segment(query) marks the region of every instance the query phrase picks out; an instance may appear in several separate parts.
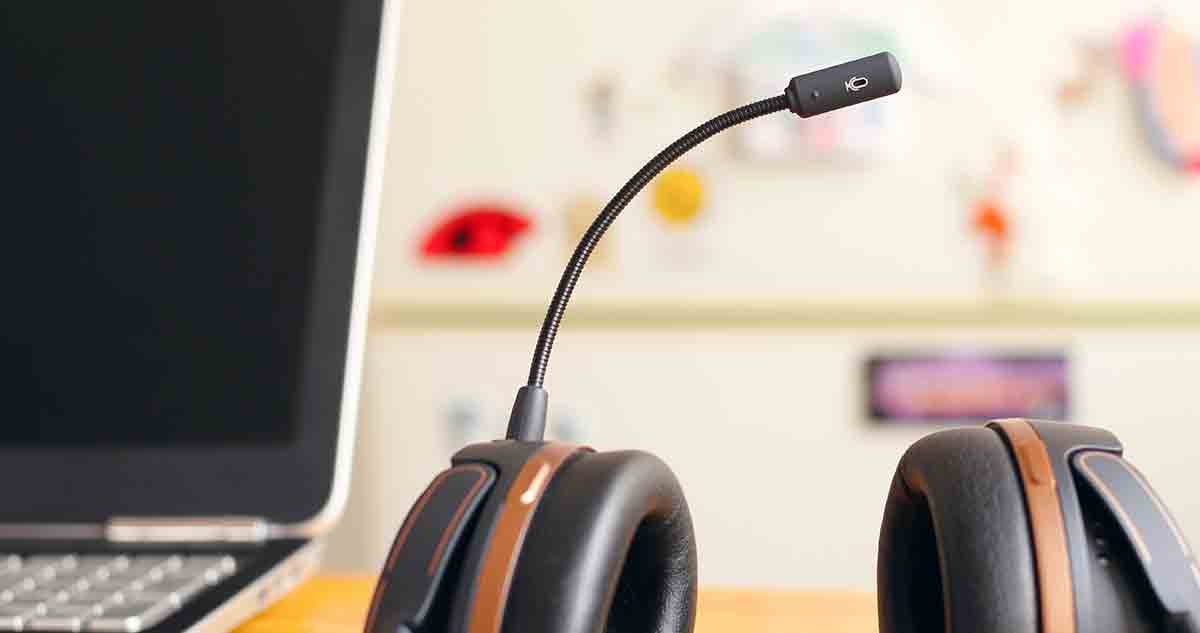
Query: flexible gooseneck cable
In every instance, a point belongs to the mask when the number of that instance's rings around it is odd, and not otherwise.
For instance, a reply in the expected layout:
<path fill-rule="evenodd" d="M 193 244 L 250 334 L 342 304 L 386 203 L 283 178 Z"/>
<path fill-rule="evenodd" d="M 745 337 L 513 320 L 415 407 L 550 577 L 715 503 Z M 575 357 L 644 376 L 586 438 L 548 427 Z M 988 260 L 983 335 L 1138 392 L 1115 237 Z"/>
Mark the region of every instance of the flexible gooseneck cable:
<path fill-rule="evenodd" d="M 533 355 L 527 385 L 533 387 L 543 387 L 548 363 L 560 324 L 575 287 L 589 258 L 603 235 L 636 195 L 662 171 L 689 150 L 722 131 L 753 119 L 789 108 L 786 96 L 780 95 L 743 106 L 720 115 L 695 128 L 677 140 L 644 165 L 612 198 L 583 235 L 561 277 L 544 319 Z"/>
<path fill-rule="evenodd" d="M 809 116 L 893 93 L 899 89 L 900 79 L 895 59 L 887 52 L 794 78 L 784 94 L 754 102 L 719 115 L 688 132 L 647 162 L 613 197 L 586 231 L 573 253 L 560 279 L 545 316 L 532 358 L 527 384 L 517 392 L 507 432 L 507 440 L 540 441 L 544 436 L 547 396 L 543 388 L 549 360 L 562 319 L 573 292 L 590 256 L 609 227 L 639 192 L 667 167 L 691 149 L 724 130 L 765 115 L 789 109 L 803 117 Z"/>

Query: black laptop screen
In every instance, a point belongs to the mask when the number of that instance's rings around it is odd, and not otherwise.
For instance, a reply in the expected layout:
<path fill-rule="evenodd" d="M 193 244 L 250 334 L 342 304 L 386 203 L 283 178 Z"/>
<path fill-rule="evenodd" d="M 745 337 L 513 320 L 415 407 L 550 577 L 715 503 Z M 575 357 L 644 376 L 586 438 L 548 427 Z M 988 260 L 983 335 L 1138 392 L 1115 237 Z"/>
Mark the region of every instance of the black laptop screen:
<path fill-rule="evenodd" d="M 0 2 L 0 209 L 0 417 L 0 445 L 258 443 L 286 442 L 293 434 L 310 297 L 341 3 L 320 1 L 245 0 L 84 2 L 66 4 L 33 0 Z"/>

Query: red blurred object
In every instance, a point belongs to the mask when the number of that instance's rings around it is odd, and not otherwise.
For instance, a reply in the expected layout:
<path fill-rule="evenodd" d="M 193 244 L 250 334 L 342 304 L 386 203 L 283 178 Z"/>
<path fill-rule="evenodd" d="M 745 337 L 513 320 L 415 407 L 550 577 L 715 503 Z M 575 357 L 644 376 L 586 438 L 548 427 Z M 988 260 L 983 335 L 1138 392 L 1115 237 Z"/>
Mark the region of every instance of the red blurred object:
<path fill-rule="evenodd" d="M 475 204 L 462 208 L 437 224 L 425 238 L 421 247 L 421 254 L 427 258 L 469 258 L 494 259 L 502 257 L 511 251 L 517 237 L 529 230 L 533 224 L 530 218 L 503 204 Z"/>
<path fill-rule="evenodd" d="M 991 200 L 980 203 L 976 210 L 975 223 L 976 229 L 992 239 L 1003 241 L 1009 238 L 1009 222 L 1007 216 L 998 204 Z"/>
<path fill-rule="evenodd" d="M 1011 237 L 1011 227 L 1007 210 L 994 200 L 986 199 L 977 203 L 974 214 L 973 222 L 975 230 L 982 234 L 987 243 L 990 266 L 995 267 L 1001 267 L 1007 259 Z"/>
<path fill-rule="evenodd" d="M 984 184 L 983 196 L 972 204 L 972 227 L 984 240 L 987 250 L 989 269 L 999 270 L 1005 267 L 1009 257 L 1013 238 L 1012 213 L 1005 201 L 1005 195 L 1019 168 L 1018 153 L 1015 147 L 1006 147 L 1002 151 Z"/>

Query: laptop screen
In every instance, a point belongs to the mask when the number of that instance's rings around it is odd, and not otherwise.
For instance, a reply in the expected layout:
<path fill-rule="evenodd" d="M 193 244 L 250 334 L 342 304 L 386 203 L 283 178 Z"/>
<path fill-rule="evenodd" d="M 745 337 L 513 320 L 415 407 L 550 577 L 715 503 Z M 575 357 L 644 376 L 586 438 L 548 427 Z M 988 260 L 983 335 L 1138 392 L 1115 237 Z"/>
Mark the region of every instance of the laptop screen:
<path fill-rule="evenodd" d="M 335 57 L 340 3 L 272 0 L 184 2 L 132 0 L 62 4 L 20 0 L 0 3 L 0 123 L 3 129 L 0 252 L 0 396 L 4 403 L 0 445 L 255 444 L 285 442 L 293 435 L 303 344 L 311 290 Z"/>

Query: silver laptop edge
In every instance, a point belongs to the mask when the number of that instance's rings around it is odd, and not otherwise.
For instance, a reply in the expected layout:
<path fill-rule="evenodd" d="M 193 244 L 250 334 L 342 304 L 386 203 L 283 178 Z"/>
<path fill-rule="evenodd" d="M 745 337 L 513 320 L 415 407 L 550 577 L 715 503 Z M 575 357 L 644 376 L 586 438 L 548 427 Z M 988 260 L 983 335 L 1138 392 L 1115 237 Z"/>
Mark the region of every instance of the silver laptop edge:
<path fill-rule="evenodd" d="M 313 541 L 301 548 L 255 580 L 188 629 L 185 633 L 222 633 L 230 631 L 281 598 L 294 588 L 313 575 L 319 564 L 322 547 L 321 541 Z"/>
<path fill-rule="evenodd" d="M 402 0 L 384 0 L 379 49 L 377 60 L 358 248 L 352 297 L 351 315 L 335 465 L 336 471 L 330 495 L 323 508 L 308 520 L 295 524 L 272 526 L 267 538 L 303 536 L 311 537 L 328 532 L 340 516 L 348 499 L 363 370 L 364 352 L 368 324 L 379 210 L 381 206 L 388 141 L 390 136 L 390 120 L 394 78 L 398 20 Z"/>
<path fill-rule="evenodd" d="M 268 525 L 266 538 L 287 537 L 316 537 L 330 530 L 342 513 L 348 497 L 363 370 L 363 357 L 366 338 L 379 209 L 381 204 L 385 162 L 389 137 L 398 19 L 402 0 L 384 0 L 384 5 L 369 136 L 368 152 L 358 250 L 356 262 L 345 376 L 339 426 L 334 482 L 327 502 L 317 514 L 302 523 L 283 525 Z M 188 633 L 218 633 L 230 630 L 285 595 L 289 591 L 314 574 L 319 564 L 322 543 L 318 540 L 307 544 L 249 585 L 189 629 Z"/>
<path fill-rule="evenodd" d="M 121 542 L 168 542 L 197 541 L 242 543 L 284 538 L 313 538 L 327 533 L 340 517 L 348 498 L 362 378 L 379 210 L 381 204 L 394 78 L 397 29 L 401 0 L 384 0 L 374 88 L 352 301 L 335 461 L 335 473 L 329 496 L 321 509 L 306 521 L 292 524 L 272 524 L 255 517 L 207 517 L 165 518 L 117 517 L 105 525 L 79 524 L 0 524 L 0 539 L 60 540 L 67 539 L 103 539 Z M 291 569 L 290 561 L 313 559 L 311 567 L 315 569 L 315 547 L 309 545 L 298 551 L 238 596 L 268 581 L 277 571 Z"/>
<path fill-rule="evenodd" d="M 312 517 L 295 524 L 273 524 L 256 517 L 229 517 L 211 516 L 159 518 L 115 517 L 105 524 L 0 524 L 0 538 L 40 540 L 104 540 L 129 543 L 170 542 L 250 543 L 283 538 L 316 538 L 330 531 L 344 510 L 348 498 L 362 378 L 378 220 L 384 179 L 395 68 L 397 30 L 401 0 L 383 0 L 380 38 L 377 57 L 360 222 L 339 419 L 333 483 L 324 505 Z M 229 631 L 282 597 L 317 571 L 323 546 L 318 539 L 297 549 L 186 630 L 190 633 L 215 633 Z"/>

